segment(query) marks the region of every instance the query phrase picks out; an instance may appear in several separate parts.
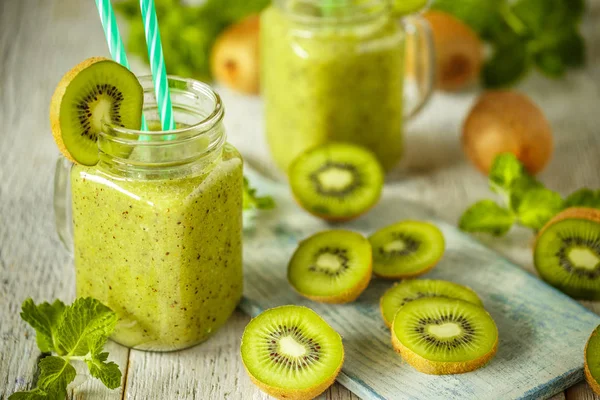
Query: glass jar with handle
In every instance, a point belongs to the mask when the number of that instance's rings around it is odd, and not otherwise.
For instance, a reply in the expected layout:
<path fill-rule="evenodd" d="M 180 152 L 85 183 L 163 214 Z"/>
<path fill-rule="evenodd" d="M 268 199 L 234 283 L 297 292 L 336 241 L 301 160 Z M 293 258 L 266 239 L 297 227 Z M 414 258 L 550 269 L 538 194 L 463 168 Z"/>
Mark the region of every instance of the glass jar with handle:
<path fill-rule="evenodd" d="M 261 82 L 265 104 L 266 134 L 272 157 L 280 168 L 286 171 L 293 159 L 308 148 L 330 141 L 344 141 L 363 145 L 374 152 L 387 171 L 398 163 L 403 153 L 403 122 L 417 113 L 426 102 L 432 90 L 434 53 L 430 30 L 425 20 L 417 15 L 405 17 L 399 20 L 394 14 L 392 0 L 276 0 L 263 13 L 261 19 Z M 405 87 L 405 61 L 409 61 L 415 85 Z M 410 60 L 404 55 L 407 41 L 414 45 Z"/>

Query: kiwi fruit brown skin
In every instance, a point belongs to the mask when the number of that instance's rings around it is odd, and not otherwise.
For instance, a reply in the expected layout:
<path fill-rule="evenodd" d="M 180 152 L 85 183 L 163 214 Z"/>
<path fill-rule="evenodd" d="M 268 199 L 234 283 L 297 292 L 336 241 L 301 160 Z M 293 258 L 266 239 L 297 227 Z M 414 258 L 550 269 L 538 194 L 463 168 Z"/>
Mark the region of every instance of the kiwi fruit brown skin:
<path fill-rule="evenodd" d="M 246 94 L 258 94 L 260 87 L 259 35 L 260 19 L 258 15 L 252 15 L 227 28 L 217 39 L 211 52 L 211 71 L 217 81 L 233 89 Z"/>
<path fill-rule="evenodd" d="M 584 372 L 586 380 L 596 395 L 600 395 L 600 385 L 596 378 L 592 374 L 588 361 L 588 350 L 592 342 L 598 341 L 598 332 L 600 327 L 597 327 L 592 333 L 586 344 L 584 351 Z"/>
<path fill-rule="evenodd" d="M 107 58 L 103 57 L 92 57 L 81 62 L 63 76 L 58 85 L 52 97 L 50 105 L 50 114 L 51 130 L 55 141 L 61 153 L 70 161 L 74 163 L 78 163 L 67 149 L 62 138 L 60 122 L 60 116 L 61 100 L 65 93 L 69 84 L 79 72 L 98 62 L 105 61 L 111 61 Z"/>
<path fill-rule="evenodd" d="M 423 16 L 429 23 L 432 32 L 436 56 L 436 85 L 438 89 L 445 91 L 457 91 L 478 80 L 483 63 L 484 55 L 484 48 L 483 44 L 475 32 L 468 26 L 450 14 L 438 11 L 427 11 Z"/>
<path fill-rule="evenodd" d="M 462 135 L 462 146 L 465 153 L 475 166 L 483 173 L 487 175 L 497 155 L 508 152 L 514 154 L 525 167 L 529 173 L 533 175 L 541 171 L 551 158 L 553 151 L 553 139 L 551 126 L 543 113 L 533 101 L 524 94 L 514 91 L 489 91 L 481 95 L 469 113 L 464 123 Z"/>
<path fill-rule="evenodd" d="M 464 362 L 441 362 L 428 360 L 413 352 L 402 344 L 396 337 L 393 332 L 393 324 L 392 327 L 392 344 L 395 351 L 414 368 L 421 372 L 432 375 L 439 375 L 458 374 L 470 372 L 480 368 L 490 361 L 497 352 L 498 340 L 497 340 L 492 350 L 483 357 L 475 360 Z"/>

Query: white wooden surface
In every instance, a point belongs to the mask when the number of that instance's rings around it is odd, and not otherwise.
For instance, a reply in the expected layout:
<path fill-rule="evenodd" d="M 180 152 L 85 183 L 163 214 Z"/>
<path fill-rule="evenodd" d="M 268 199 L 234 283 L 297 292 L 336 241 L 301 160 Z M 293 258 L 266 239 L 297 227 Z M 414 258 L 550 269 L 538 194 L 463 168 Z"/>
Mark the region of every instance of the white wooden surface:
<path fill-rule="evenodd" d="M 95 55 L 108 55 L 93 0 L 0 0 L 0 400 L 17 390 L 29 388 L 35 378 L 38 351 L 31 330 L 19 318 L 20 303 L 30 295 L 37 301 L 59 298 L 70 302 L 74 295 L 74 277 L 71 262 L 55 234 L 51 203 L 53 165 L 57 152 L 49 131 L 48 104 L 54 87 L 64 72 L 83 59 Z M 91 378 L 78 377 L 69 395 L 75 399 L 266 399 L 246 377 L 238 357 L 239 339 L 248 318 L 237 312 L 219 334 L 202 346 L 180 353 L 158 354 L 130 351 L 111 342 L 108 351 L 124 372 L 122 389 L 108 391 Z M 539 177 L 552 188 L 567 193 L 582 186 L 600 187 L 600 0 L 588 0 L 589 8 L 585 23 L 585 33 L 589 49 L 588 68 L 571 74 L 566 81 L 552 82 L 535 76 L 520 85 L 545 111 L 553 126 L 556 138 L 556 154 L 551 164 Z M 489 195 L 485 181 L 464 159 L 458 141 L 460 123 L 476 93 L 453 95 L 436 95 L 421 116 L 408 127 L 406 158 L 402 168 L 389 179 L 396 181 L 385 189 L 434 208 L 445 219 L 454 222 L 469 203 Z M 228 112 L 226 121 L 232 141 L 253 165 L 261 165 L 265 154 L 259 101 L 221 90 Z M 531 271 L 530 234 L 518 228 L 503 240 L 480 238 Z M 584 400 L 596 398 L 584 382 L 555 398 Z M 356 399 L 337 383 L 322 397 L 328 399 Z M 134 60 L 134 72 L 145 73 L 146 68 Z"/>

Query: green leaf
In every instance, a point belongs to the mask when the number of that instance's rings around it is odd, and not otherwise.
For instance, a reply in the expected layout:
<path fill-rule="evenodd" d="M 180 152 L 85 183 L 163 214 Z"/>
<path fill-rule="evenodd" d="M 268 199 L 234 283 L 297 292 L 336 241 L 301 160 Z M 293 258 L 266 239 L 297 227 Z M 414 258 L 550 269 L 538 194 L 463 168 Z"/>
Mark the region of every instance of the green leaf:
<path fill-rule="evenodd" d="M 31 298 L 27 298 L 24 302 L 22 306 L 21 318 L 30 324 L 36 330 L 36 338 L 39 349 L 43 352 L 49 352 L 54 351 L 60 353 L 55 347 L 55 339 L 57 327 L 63 316 L 66 307 L 65 304 L 58 300 L 51 304 L 45 302 L 36 306 Z"/>
<path fill-rule="evenodd" d="M 557 193 L 545 188 L 537 188 L 527 192 L 518 207 L 518 216 L 520 224 L 533 229 L 537 231 L 541 229 L 550 219 L 564 208 L 564 202 L 560 195 Z"/>
<path fill-rule="evenodd" d="M 583 188 L 574 192 L 565 199 L 565 208 L 574 207 L 581 207 L 600 208 L 600 191 L 595 192 L 587 188 Z"/>
<path fill-rule="evenodd" d="M 531 65 L 531 59 L 528 53 L 526 43 L 517 35 L 513 31 L 507 30 L 504 34 L 504 38 L 494 42 L 492 57 L 486 61 L 482 70 L 482 81 L 485 87 L 492 88 L 506 87 L 514 84 L 527 74 Z"/>
<path fill-rule="evenodd" d="M 121 372 L 117 364 L 113 362 L 106 362 L 108 355 L 107 351 L 102 353 L 92 354 L 91 357 L 85 360 L 90 372 L 92 376 L 101 380 L 108 388 L 112 389 L 119 388 L 121 381 Z"/>
<path fill-rule="evenodd" d="M 527 28 L 532 36 L 539 36 L 550 30 L 563 29 L 570 28 L 579 22 L 583 14 L 585 6 L 583 0 L 519 0 L 512 6 L 512 12 Z"/>
<path fill-rule="evenodd" d="M 76 375 L 76 371 L 70 363 L 62 357 L 50 356 L 42 359 L 39 364 L 39 367 L 41 371 L 38 381 L 38 387 L 46 393 L 50 399 L 62 399 L 66 397 L 66 389 L 68 384 L 73 381 Z"/>
<path fill-rule="evenodd" d="M 538 68 L 547 75 L 554 78 L 562 76 L 568 67 L 579 67 L 585 64 L 585 46 L 583 38 L 577 30 L 573 29 L 560 29 L 555 32 L 548 32 L 533 41 L 529 44 L 530 52 L 534 54 L 534 60 Z"/>
<path fill-rule="evenodd" d="M 498 0 L 435 0 L 430 8 L 451 14 L 469 26 L 481 36 L 485 36 L 490 26 L 497 17 L 498 11 L 501 4 Z"/>
<path fill-rule="evenodd" d="M 257 190 L 251 187 L 248 179 L 244 176 L 244 185 L 243 202 L 243 206 L 244 210 L 256 209 L 261 210 L 266 210 L 275 208 L 275 202 L 273 198 L 269 196 L 264 196 L 260 197 L 256 194 Z"/>
<path fill-rule="evenodd" d="M 62 321 L 58 328 L 58 340 L 62 348 L 67 352 L 69 356 L 85 356 L 101 337 L 107 338 L 113 331 L 117 322 L 117 315 L 109 308 L 97 300 L 92 298 L 79 298 L 70 306 L 66 310 Z"/>
<path fill-rule="evenodd" d="M 39 388 L 36 388 L 29 391 L 16 392 L 8 397 L 8 400 L 50 400 L 47 393 Z"/>
<path fill-rule="evenodd" d="M 510 191 L 515 181 L 524 176 L 525 172 L 524 167 L 514 154 L 510 153 L 502 153 L 495 157 L 489 172 L 489 181 L 490 187 L 495 193 L 504 194 Z"/>
<path fill-rule="evenodd" d="M 500 206 L 491 200 L 482 200 L 472 205 L 462 216 L 459 225 L 460 229 L 469 232 L 479 232 L 488 233 L 497 236 L 505 235 L 511 228 L 515 221 L 515 216 L 511 211 Z"/>
<path fill-rule="evenodd" d="M 525 174 L 513 182 L 510 189 L 509 200 L 509 207 L 513 212 L 517 212 L 520 204 L 526 193 L 534 189 L 543 188 L 543 185 L 537 180 L 529 175 L 525 173 Z"/>

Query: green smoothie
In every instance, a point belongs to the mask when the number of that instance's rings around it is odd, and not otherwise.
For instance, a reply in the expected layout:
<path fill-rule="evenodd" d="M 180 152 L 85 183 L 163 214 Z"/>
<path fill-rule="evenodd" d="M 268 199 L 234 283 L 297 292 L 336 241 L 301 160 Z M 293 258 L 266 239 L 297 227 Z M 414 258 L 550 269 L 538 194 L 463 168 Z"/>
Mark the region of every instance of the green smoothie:
<path fill-rule="evenodd" d="M 302 10 L 284 10 L 286 0 L 263 11 L 261 23 L 261 48 L 262 88 L 265 104 L 267 138 L 274 160 L 285 172 L 294 158 L 308 148 L 330 141 L 347 141 L 366 146 L 374 152 L 387 170 L 393 167 L 401 158 L 402 150 L 404 35 L 397 22 L 388 15 L 359 15 L 349 22 L 322 22 L 319 16 L 305 16 Z"/>
<path fill-rule="evenodd" d="M 124 179 L 105 173 L 101 167 L 73 166 L 71 177 L 77 296 L 93 296 L 110 307 L 121 317 L 112 339 L 126 346 L 151 350 L 176 350 L 194 345 L 206 339 L 225 322 L 234 310 L 242 295 L 242 250 L 241 245 L 242 203 L 242 159 L 233 147 L 226 145 L 221 156 L 199 173 L 180 178 Z"/>

